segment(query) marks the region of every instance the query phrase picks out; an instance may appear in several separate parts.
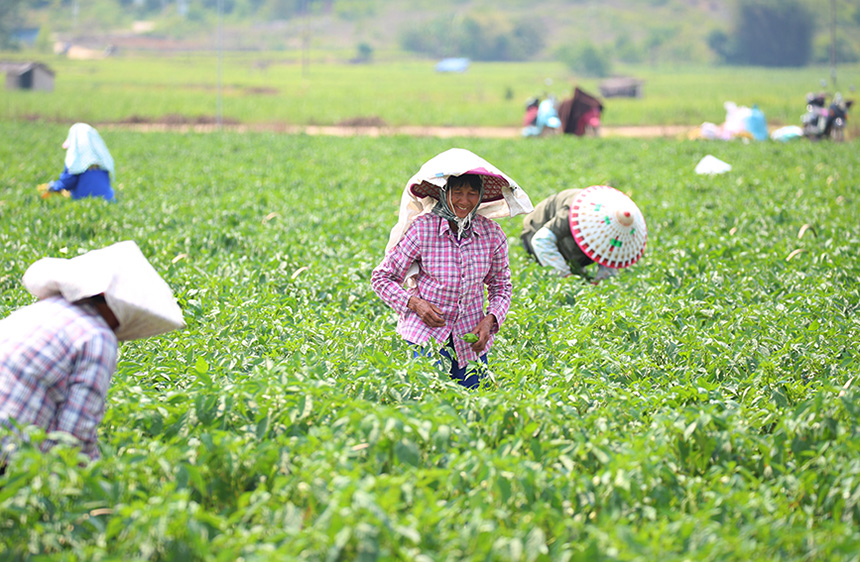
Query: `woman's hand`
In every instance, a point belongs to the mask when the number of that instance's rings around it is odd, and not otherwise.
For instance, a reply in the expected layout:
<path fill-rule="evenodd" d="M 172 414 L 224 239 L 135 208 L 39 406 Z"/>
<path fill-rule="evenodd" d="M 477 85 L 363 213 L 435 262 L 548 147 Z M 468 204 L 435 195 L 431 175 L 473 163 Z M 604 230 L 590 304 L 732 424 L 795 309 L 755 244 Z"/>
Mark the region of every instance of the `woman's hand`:
<path fill-rule="evenodd" d="M 592 284 L 597 285 L 603 280 L 608 279 L 617 275 L 619 271 L 615 268 L 612 268 L 605 266 L 602 264 L 598 264 L 598 271 L 591 280 Z"/>
<path fill-rule="evenodd" d="M 490 338 L 492 328 L 494 328 L 497 322 L 495 315 L 491 314 L 488 314 L 481 320 L 472 332 L 478 336 L 478 340 L 470 345 L 474 352 L 479 354 L 484 351 Z"/>
<path fill-rule="evenodd" d="M 418 297 L 412 296 L 407 303 L 407 307 L 418 315 L 421 320 L 429 327 L 441 327 L 445 325 L 445 320 L 443 319 L 441 310 L 433 304 L 425 300 Z"/>
<path fill-rule="evenodd" d="M 40 199 L 47 199 L 55 194 L 68 198 L 70 197 L 70 192 L 64 189 L 59 191 L 55 191 L 51 189 L 53 182 L 51 183 L 45 183 L 37 185 L 37 190 L 40 195 Z"/>

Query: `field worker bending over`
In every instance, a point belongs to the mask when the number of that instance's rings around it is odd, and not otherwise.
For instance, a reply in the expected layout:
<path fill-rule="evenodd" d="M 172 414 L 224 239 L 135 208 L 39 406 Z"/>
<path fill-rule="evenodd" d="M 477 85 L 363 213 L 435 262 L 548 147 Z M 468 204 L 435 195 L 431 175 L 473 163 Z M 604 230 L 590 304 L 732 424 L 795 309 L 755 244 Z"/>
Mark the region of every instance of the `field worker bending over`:
<path fill-rule="evenodd" d="M 23 284 L 39 301 L 14 312 L 0 321 L 0 433 L 3 437 L 0 466 L 4 466 L 22 433 L 18 430 L 30 425 L 41 426 L 47 433 L 62 432 L 75 437 L 83 453 L 92 458 L 98 458 L 97 429 L 104 415 L 106 394 L 117 363 L 118 340 L 131 340 L 148 337 L 184 327 L 183 317 L 170 288 L 149 263 L 133 241 L 125 241 L 69 259 L 44 258 L 31 265 L 24 274 Z M 57 442 L 47 440 L 40 445 L 45 451 Z"/>
<path fill-rule="evenodd" d="M 432 158 L 407 182 L 401 201 L 399 220 L 392 230 L 384 259 L 372 272 L 371 283 L 376 294 L 399 315 L 397 333 L 416 348 L 412 356 L 434 356 L 434 348 L 440 345 L 439 354 L 451 361 L 450 377 L 467 388 L 477 387 L 484 373 L 483 369 L 467 369 L 471 360 L 487 364 L 486 354 L 509 309 L 512 292 L 507 240 L 502 228 L 489 219 L 529 212 L 533 208 L 527 195 L 514 181 L 485 160 L 465 149 L 453 148 Z M 484 310 L 484 287 L 488 293 L 488 305 Z"/>
<path fill-rule="evenodd" d="M 539 203 L 532 212 L 525 216 L 521 237 L 525 250 L 543 266 L 548 267 L 563 278 L 572 275 L 580 276 L 595 284 L 617 274 L 618 269 L 630 266 L 642 256 L 646 245 L 647 231 L 643 215 L 637 206 L 627 195 L 610 186 L 592 186 L 585 189 L 568 189 L 552 195 Z M 598 263 L 596 275 L 590 276 L 585 268 L 594 263 Z"/>
<path fill-rule="evenodd" d="M 114 161 L 103 140 L 96 129 L 85 123 L 75 123 L 70 129 L 67 137 L 62 146 L 66 151 L 63 170 L 58 179 L 48 184 L 41 184 L 38 189 L 44 199 L 55 193 L 69 194 L 73 200 L 88 197 L 101 197 L 109 201 L 115 201 L 115 196 L 111 184 L 111 177 L 114 173 Z"/>

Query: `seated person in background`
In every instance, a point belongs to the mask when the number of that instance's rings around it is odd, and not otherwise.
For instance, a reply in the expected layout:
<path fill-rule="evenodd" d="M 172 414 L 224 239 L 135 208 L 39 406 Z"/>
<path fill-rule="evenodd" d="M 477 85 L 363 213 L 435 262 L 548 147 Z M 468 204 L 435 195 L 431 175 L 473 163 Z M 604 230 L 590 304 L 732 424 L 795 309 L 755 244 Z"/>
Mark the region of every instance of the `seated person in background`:
<path fill-rule="evenodd" d="M 62 192 L 70 194 L 72 199 L 79 199 L 87 197 L 101 197 L 109 201 L 115 201 L 115 196 L 111 184 L 111 177 L 114 173 L 114 161 L 104 142 L 96 129 L 85 123 L 76 123 L 70 128 L 67 138 L 62 146 L 67 151 L 64 162 L 64 170 L 56 181 L 38 186 L 42 198 L 46 198 L 53 193 Z"/>
<path fill-rule="evenodd" d="M 647 234 L 644 218 L 638 207 L 628 196 L 609 186 L 592 186 L 585 189 L 568 189 L 552 195 L 537 204 L 534 210 L 524 217 L 521 237 L 525 250 L 543 266 L 552 268 L 554 272 L 563 277 L 577 275 L 596 284 L 602 280 L 615 275 L 618 269 L 630 266 L 638 260 L 644 252 Z M 595 276 L 589 275 L 584 268 L 595 263 L 599 264 Z"/>
<path fill-rule="evenodd" d="M 0 322 L 0 469 L 4 467 L 21 436 L 19 429 L 31 425 L 42 427 L 48 433 L 63 432 L 77 439 L 83 453 L 92 458 L 98 458 L 97 429 L 104 415 L 106 394 L 117 363 L 118 341 L 145 338 L 184 327 L 183 317 L 170 288 L 149 263 L 133 241 L 125 241 L 69 259 L 45 258 L 33 263 L 24 274 L 23 284 L 39 301 L 13 312 Z M 53 446 L 56 441 L 47 440 L 40 446 L 44 451 Z"/>
<path fill-rule="evenodd" d="M 539 104 L 539 100 L 536 98 L 529 98 L 526 103 L 526 111 L 523 120 L 523 126 L 527 127 L 535 124 L 537 117 Z"/>

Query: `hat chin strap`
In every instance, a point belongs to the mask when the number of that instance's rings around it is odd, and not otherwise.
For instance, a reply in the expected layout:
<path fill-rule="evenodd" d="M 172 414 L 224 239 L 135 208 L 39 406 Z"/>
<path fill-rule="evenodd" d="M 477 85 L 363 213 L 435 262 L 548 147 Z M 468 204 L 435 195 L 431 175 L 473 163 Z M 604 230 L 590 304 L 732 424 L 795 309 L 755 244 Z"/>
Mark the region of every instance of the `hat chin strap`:
<path fill-rule="evenodd" d="M 458 226 L 458 234 L 457 232 L 458 239 L 462 238 L 463 234 L 470 228 L 472 218 L 477 210 L 477 205 L 470 214 L 463 218 L 457 217 L 455 220 Z"/>
<path fill-rule="evenodd" d="M 478 203 L 466 217 L 460 218 L 452 211 L 448 202 L 448 192 L 447 187 L 440 187 L 439 191 L 440 197 L 437 203 L 433 208 L 431 212 L 447 220 L 455 222 L 458 227 L 457 238 L 461 239 L 466 231 L 470 228 L 472 219 L 477 213 L 478 209 L 483 198 L 484 189 L 482 184 L 479 194 Z"/>

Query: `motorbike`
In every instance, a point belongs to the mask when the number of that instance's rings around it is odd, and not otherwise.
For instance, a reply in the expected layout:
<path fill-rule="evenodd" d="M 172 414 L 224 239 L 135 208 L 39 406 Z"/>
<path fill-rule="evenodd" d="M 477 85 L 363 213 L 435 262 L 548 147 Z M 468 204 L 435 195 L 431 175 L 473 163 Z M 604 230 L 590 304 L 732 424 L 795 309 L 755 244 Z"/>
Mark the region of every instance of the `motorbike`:
<path fill-rule="evenodd" d="M 848 115 L 848 111 L 853 104 L 853 100 L 844 100 L 840 93 L 834 94 L 831 103 L 827 104 L 828 93 L 809 93 L 806 97 L 807 105 L 805 114 L 801 117 L 803 134 L 807 138 L 814 140 L 830 139 L 841 142 L 844 138 Z"/>

